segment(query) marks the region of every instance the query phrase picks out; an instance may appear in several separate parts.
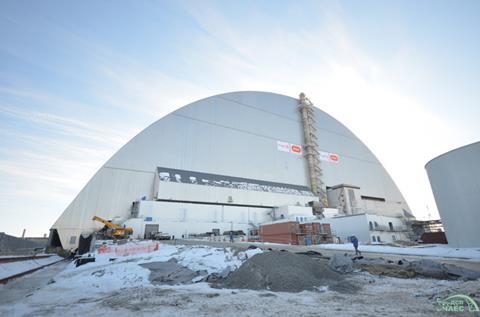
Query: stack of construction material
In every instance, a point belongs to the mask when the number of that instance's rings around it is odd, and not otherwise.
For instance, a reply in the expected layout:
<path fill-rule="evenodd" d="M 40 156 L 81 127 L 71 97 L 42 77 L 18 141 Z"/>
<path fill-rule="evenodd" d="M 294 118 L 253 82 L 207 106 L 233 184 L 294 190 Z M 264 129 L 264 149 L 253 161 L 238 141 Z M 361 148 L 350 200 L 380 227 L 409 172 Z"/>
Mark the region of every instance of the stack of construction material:
<path fill-rule="evenodd" d="M 421 237 L 421 239 L 422 243 L 433 244 L 448 244 L 445 233 L 443 232 L 424 232 Z"/>
<path fill-rule="evenodd" d="M 324 223 L 322 225 L 321 223 L 320 239 L 319 244 L 322 243 L 333 243 L 333 238 L 330 224 Z"/>
<path fill-rule="evenodd" d="M 331 228 L 330 224 L 326 223 L 322 223 L 324 224 L 321 224 L 321 233 L 324 234 L 329 235 L 327 236 L 332 236 Z"/>
<path fill-rule="evenodd" d="M 331 231 L 330 224 L 322 224 L 318 222 L 314 222 L 310 223 L 304 223 L 299 225 L 300 231 L 298 235 L 299 245 L 308 245 L 325 243 L 329 243 L 333 242 Z"/>
<path fill-rule="evenodd" d="M 261 242 L 268 242 L 277 243 L 298 245 L 298 240 L 299 226 L 298 222 L 294 221 L 284 221 L 282 222 L 275 222 L 261 225 L 259 230 L 260 238 Z"/>

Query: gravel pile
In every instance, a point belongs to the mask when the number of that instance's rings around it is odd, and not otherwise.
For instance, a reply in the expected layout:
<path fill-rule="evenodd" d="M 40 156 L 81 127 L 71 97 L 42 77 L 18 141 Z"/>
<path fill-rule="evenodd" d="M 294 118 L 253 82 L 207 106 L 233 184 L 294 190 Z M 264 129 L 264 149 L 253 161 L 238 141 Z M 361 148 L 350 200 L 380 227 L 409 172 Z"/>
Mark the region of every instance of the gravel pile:
<path fill-rule="evenodd" d="M 321 291 L 327 289 L 348 293 L 357 291 L 358 287 L 346 281 L 344 277 L 330 268 L 325 261 L 314 259 L 306 255 L 300 255 L 287 252 L 272 251 L 266 253 L 258 254 L 243 263 L 241 267 L 232 273 L 226 278 L 216 282 L 214 287 L 237 289 L 265 290 L 285 292 L 300 292 L 305 290 L 316 291 Z"/>

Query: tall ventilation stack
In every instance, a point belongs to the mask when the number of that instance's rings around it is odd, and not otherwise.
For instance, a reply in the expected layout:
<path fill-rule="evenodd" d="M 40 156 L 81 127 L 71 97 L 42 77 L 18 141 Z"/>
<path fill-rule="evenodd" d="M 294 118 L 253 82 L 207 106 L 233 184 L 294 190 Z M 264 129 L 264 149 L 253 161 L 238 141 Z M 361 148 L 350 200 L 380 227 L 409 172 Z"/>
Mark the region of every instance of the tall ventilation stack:
<path fill-rule="evenodd" d="M 299 96 L 299 103 L 298 108 L 301 115 L 304 133 L 304 147 L 305 157 L 307 161 L 309 172 L 311 189 L 313 193 L 319 197 L 319 205 L 313 205 L 313 213 L 321 216 L 323 213 L 323 208 L 328 206 L 326 191 L 325 186 L 322 180 L 322 176 L 323 176 L 321 167 L 318 148 L 317 137 L 315 125 L 315 113 L 312 102 L 307 98 L 303 92 Z"/>

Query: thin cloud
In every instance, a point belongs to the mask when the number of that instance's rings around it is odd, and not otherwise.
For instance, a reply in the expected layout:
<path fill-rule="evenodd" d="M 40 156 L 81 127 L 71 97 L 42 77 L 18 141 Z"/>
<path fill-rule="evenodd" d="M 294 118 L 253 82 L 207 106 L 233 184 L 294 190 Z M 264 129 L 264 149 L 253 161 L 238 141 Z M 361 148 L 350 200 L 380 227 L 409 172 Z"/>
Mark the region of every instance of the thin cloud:
<path fill-rule="evenodd" d="M 211 66 L 225 77 L 234 73 L 233 80 L 227 87 L 275 91 L 294 96 L 304 90 L 317 105 L 347 125 L 367 144 L 385 165 L 416 214 L 421 217 L 426 216 L 428 204 L 436 215 L 435 204 L 423 166 L 433 155 L 451 148 L 461 136 L 442 119 L 430 110 L 415 96 L 397 86 L 394 69 L 400 63 L 407 68 L 419 67 L 411 60 L 399 61 L 403 55 L 392 56 L 393 66 L 388 65 L 390 60 L 376 61 L 352 40 L 338 9 L 318 11 L 319 19 L 318 27 L 300 31 L 277 25 L 248 34 L 213 9 L 200 6 L 186 10 L 206 32 L 202 43 L 211 43 L 211 47 L 204 47 L 203 52 L 212 52 L 221 42 L 226 47 Z"/>
<path fill-rule="evenodd" d="M 101 128 L 90 123 L 85 122 L 45 112 L 33 111 L 0 104 L 0 113 L 22 120 L 29 121 L 36 124 L 49 127 L 56 132 L 60 132 L 64 134 L 92 140 L 93 141 L 105 143 L 117 142 L 124 140 L 126 136 L 119 130 L 113 130 L 105 128 Z"/>

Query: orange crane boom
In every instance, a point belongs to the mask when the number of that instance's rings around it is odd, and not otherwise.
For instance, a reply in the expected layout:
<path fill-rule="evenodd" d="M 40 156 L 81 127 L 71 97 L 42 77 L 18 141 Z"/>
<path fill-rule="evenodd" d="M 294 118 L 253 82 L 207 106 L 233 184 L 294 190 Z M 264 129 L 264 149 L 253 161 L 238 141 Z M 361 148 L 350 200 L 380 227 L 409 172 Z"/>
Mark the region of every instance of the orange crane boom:
<path fill-rule="evenodd" d="M 125 238 L 132 234 L 133 234 L 133 229 L 129 227 L 125 228 L 119 225 L 115 224 L 110 221 L 109 221 L 97 216 L 94 216 L 91 220 L 96 221 L 102 223 L 106 226 L 102 230 L 104 231 L 105 237 L 110 238 Z"/>

